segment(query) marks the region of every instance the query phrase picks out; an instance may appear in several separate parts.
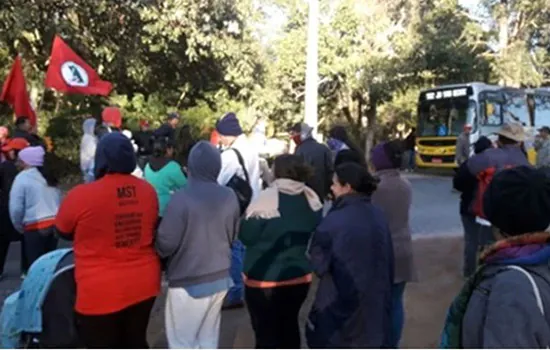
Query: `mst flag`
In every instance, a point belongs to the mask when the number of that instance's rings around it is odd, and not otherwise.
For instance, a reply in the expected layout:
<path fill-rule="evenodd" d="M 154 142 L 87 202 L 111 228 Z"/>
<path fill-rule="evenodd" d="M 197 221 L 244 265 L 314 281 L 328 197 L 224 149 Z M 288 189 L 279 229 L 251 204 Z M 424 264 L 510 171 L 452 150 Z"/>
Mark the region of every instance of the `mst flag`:
<path fill-rule="evenodd" d="M 10 72 L 4 83 L 1 95 L 0 96 L 0 101 L 6 102 L 12 106 L 17 117 L 24 116 L 28 117 L 32 126 L 36 125 L 36 115 L 30 101 L 23 72 L 21 60 L 20 56 L 17 56 Z"/>
<path fill-rule="evenodd" d="M 54 40 L 45 82 L 46 88 L 52 88 L 60 92 L 89 95 L 108 95 L 112 89 L 112 83 L 101 80 L 96 71 L 92 68 L 80 57 L 57 35 Z"/>

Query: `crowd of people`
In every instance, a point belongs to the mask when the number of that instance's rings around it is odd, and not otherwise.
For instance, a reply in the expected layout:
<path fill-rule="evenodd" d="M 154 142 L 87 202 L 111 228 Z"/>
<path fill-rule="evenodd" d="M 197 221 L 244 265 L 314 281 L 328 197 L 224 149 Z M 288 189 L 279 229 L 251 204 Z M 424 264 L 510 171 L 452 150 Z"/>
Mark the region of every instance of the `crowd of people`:
<path fill-rule="evenodd" d="M 122 130 L 122 112 L 115 106 L 104 109 L 101 120 L 85 119 L 81 147 L 82 183 L 63 196 L 42 140 L 33 133 L 27 118 L 18 117 L 13 135 L 1 127 L 2 161 L 0 168 L 1 263 L 5 260 L 10 241 L 21 240 L 21 272 L 23 276 L 37 259 L 56 248 L 58 238 L 72 241 L 75 259 L 76 299 L 76 327 L 84 348 L 148 348 L 146 333 L 152 308 L 165 279 L 167 286 L 164 321 L 169 348 L 217 348 L 222 308 L 247 307 L 258 348 L 301 348 L 298 315 L 315 277 L 319 282 L 304 330 L 309 348 L 399 348 L 405 318 L 404 295 L 407 283 L 416 281 L 409 215 L 412 203 L 412 187 L 400 170 L 410 167 L 415 142 L 386 141 L 371 150 L 369 167 L 361 150 L 351 141 L 344 127 L 336 126 L 329 131 L 326 144 L 316 141 L 311 126 L 299 122 L 288 131 L 296 147 L 294 154 L 279 154 L 268 168 L 241 127 L 238 117 L 230 111 L 217 121 L 210 141 L 193 140 L 186 125 L 176 134 L 181 117 L 171 113 L 161 127 L 153 131 L 145 121 L 134 134 Z M 469 279 L 448 312 L 441 347 L 547 347 L 550 343 L 550 329 L 544 315 L 550 315 L 549 269 L 550 181 L 545 169 L 531 168 L 522 149 L 523 127 L 511 124 L 502 126 L 496 147 L 485 137 L 476 142 L 474 155 L 462 160 L 453 184 L 462 194 L 460 211 L 465 231 L 464 274 Z"/>
<path fill-rule="evenodd" d="M 268 167 L 245 134 L 236 115 L 228 112 L 216 122 L 214 142 L 193 140 L 185 126 L 175 135 L 180 116 L 172 113 L 160 128 L 153 131 L 146 122 L 140 123 L 140 130 L 133 135 L 122 129 L 122 113 L 117 107 L 107 107 L 99 123 L 91 118 L 84 121 L 80 153 L 83 183 L 62 196 L 57 178 L 52 174 L 44 144 L 31 130 L 24 117 L 18 118 L 14 135 L 1 128 L 3 161 L 0 170 L 2 185 L 2 228 L 10 226 L 9 235 L 2 235 L 3 259 L 13 239 L 22 241 L 22 275 L 41 256 L 55 249 L 59 238 L 74 241 L 77 327 L 84 346 L 94 348 L 147 347 L 146 330 L 154 300 L 160 292 L 162 277 L 167 281 L 168 289 L 165 310 L 165 327 L 169 346 L 175 348 L 217 348 L 222 308 L 241 307 L 246 302 L 259 348 L 300 348 L 299 311 L 308 294 L 314 275 L 320 280 L 306 330 L 308 344 L 313 347 L 398 347 L 403 323 L 403 293 L 406 282 L 415 280 L 409 224 L 411 186 L 399 173 L 403 160 L 398 143 L 383 143 L 372 152 L 378 177 L 369 173 L 363 153 L 349 138 L 344 127 L 331 128 L 326 146 L 314 139 L 310 125 L 299 123 L 290 128 L 290 136 L 296 145 L 295 153 L 278 155 Z M 405 199 L 398 206 L 391 198 Z M 326 213 L 328 202 L 332 208 Z"/>

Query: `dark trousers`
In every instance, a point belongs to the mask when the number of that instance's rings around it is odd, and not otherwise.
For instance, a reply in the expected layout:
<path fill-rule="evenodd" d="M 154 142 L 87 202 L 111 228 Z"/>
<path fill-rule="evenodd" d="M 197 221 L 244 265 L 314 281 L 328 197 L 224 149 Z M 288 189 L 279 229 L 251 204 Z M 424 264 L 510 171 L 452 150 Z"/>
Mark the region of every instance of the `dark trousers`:
<path fill-rule="evenodd" d="M 256 340 L 256 348 L 268 348 L 297 349 L 301 346 L 298 316 L 301 307 L 307 296 L 310 285 L 309 283 L 299 285 L 270 288 L 257 288 L 245 287 L 245 298 Z"/>
<path fill-rule="evenodd" d="M 58 240 L 54 234 L 54 229 L 50 227 L 50 229 L 38 231 L 26 231 L 23 235 L 22 241 L 26 257 L 23 262 L 24 266 L 24 272 L 25 274 L 35 261 L 43 255 L 57 249 Z"/>
<path fill-rule="evenodd" d="M 463 271 L 464 277 L 469 277 L 476 271 L 478 258 L 480 253 L 489 246 L 495 242 L 491 226 L 484 226 L 477 223 L 475 217 L 472 215 L 461 215 L 461 218 L 464 230 L 464 260 Z"/>
<path fill-rule="evenodd" d="M 3 233 L 0 236 L 0 275 L 4 273 L 5 264 L 11 243 L 14 242 L 10 237 L 6 237 Z M 26 268 L 28 264 L 27 262 L 24 242 L 22 238 L 20 241 L 20 256 L 21 254 L 20 261 L 20 274 L 26 273 Z"/>
<path fill-rule="evenodd" d="M 151 311 L 154 304 L 155 298 L 151 298 L 141 302 L 130 306 L 118 312 L 104 315 L 88 315 L 76 314 L 78 332 L 81 340 L 86 348 L 91 348 L 98 349 L 102 348 L 133 349 L 140 349 L 149 348 L 146 338 L 146 334 Z"/>

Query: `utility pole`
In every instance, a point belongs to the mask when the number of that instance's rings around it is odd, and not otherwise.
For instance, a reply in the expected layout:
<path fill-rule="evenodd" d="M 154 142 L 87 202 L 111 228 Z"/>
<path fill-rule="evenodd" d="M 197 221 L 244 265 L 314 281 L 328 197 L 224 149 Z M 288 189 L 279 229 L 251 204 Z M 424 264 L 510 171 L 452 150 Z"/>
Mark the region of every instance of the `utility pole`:
<path fill-rule="evenodd" d="M 308 26 L 307 41 L 307 50 L 305 96 L 305 122 L 309 125 L 314 128 L 313 135 L 317 135 L 318 121 L 318 40 L 319 18 L 319 0 L 308 0 L 309 4 Z"/>

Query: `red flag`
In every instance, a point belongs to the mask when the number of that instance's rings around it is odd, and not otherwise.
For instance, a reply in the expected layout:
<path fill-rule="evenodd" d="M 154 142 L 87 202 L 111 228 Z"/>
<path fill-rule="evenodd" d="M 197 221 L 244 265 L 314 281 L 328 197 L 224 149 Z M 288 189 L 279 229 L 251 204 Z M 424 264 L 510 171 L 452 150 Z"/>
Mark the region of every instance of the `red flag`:
<path fill-rule="evenodd" d="M 0 101 L 6 102 L 12 106 L 17 117 L 24 116 L 28 117 L 31 125 L 36 126 L 36 115 L 30 101 L 26 86 L 26 83 L 22 67 L 20 56 L 17 56 L 10 72 L 4 83 L 1 95 L 0 96 Z"/>
<path fill-rule="evenodd" d="M 61 92 L 88 95 L 108 95 L 112 89 L 112 83 L 101 80 L 96 71 L 92 68 L 81 58 L 57 35 L 54 40 L 45 82 L 45 86 Z"/>

